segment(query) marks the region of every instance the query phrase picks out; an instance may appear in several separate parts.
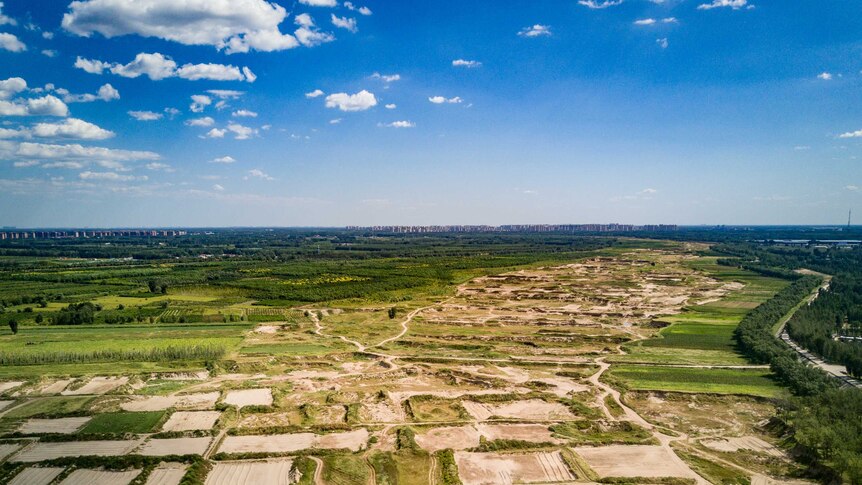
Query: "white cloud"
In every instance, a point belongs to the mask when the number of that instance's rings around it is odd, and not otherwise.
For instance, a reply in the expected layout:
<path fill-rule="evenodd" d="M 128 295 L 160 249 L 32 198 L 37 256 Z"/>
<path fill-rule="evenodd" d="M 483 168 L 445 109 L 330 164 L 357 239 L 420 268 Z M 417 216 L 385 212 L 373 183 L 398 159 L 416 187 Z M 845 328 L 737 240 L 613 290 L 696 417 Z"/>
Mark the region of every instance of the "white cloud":
<path fill-rule="evenodd" d="M 231 164 L 236 162 L 236 161 L 233 157 L 229 156 L 225 156 L 223 157 L 216 158 L 214 159 L 209 161 L 209 163 L 224 164 Z"/>
<path fill-rule="evenodd" d="M 342 119 L 343 118 L 334 118 L 336 119 L 331 119 L 329 122 L 329 124 L 333 125 L 341 123 Z"/>
<path fill-rule="evenodd" d="M 163 118 L 163 114 L 150 111 L 128 111 L 128 114 L 133 118 L 139 121 L 154 121 L 159 120 Z"/>
<path fill-rule="evenodd" d="M 224 138 L 224 137 L 227 132 L 227 130 L 223 129 L 214 128 L 207 132 L 205 136 L 207 138 Z"/>
<path fill-rule="evenodd" d="M 239 109 L 241 110 L 234 111 L 232 114 L 233 117 L 250 117 L 255 118 L 259 115 L 256 112 L 244 109 Z"/>
<path fill-rule="evenodd" d="M 578 3 L 591 9 L 602 9 L 622 4 L 624 0 L 606 0 L 602 1 L 592 0 L 579 0 Z"/>
<path fill-rule="evenodd" d="M 47 32 L 47 31 L 42 33 L 42 37 L 47 40 L 52 40 L 54 37 L 54 33 L 52 32 Z"/>
<path fill-rule="evenodd" d="M 207 90 L 207 94 L 208 93 L 220 99 L 237 99 L 246 93 L 242 91 L 230 90 L 220 90 L 214 89 L 216 90 Z"/>
<path fill-rule="evenodd" d="M 549 26 L 538 24 L 536 24 L 531 26 L 523 28 L 522 30 L 518 32 L 518 35 L 522 37 L 528 37 L 528 38 L 544 36 L 551 36 L 552 34 Z"/>
<path fill-rule="evenodd" d="M 170 119 L 174 119 L 174 117 L 181 113 L 178 109 L 172 107 L 168 107 L 164 109 L 164 112 L 168 115 Z"/>
<path fill-rule="evenodd" d="M 308 98 L 315 98 L 321 96 L 325 94 L 323 90 L 318 89 L 314 89 L 316 90 L 306 93 L 305 92 L 305 97 Z"/>
<path fill-rule="evenodd" d="M 96 94 L 68 94 L 64 95 L 63 100 L 67 103 L 74 103 L 78 102 L 83 103 L 93 102 L 97 100 L 101 100 L 107 102 L 120 99 L 119 91 L 114 88 L 111 84 L 105 84 L 101 86 Z"/>
<path fill-rule="evenodd" d="M 79 170 L 84 168 L 86 164 L 79 162 L 74 162 L 69 161 L 65 162 L 56 162 L 46 163 L 42 165 L 43 168 L 50 169 L 58 169 Z"/>
<path fill-rule="evenodd" d="M 739 9 L 747 6 L 749 0 L 713 0 L 712 3 L 699 5 L 697 8 L 701 10 L 707 10 L 717 8 L 721 8 L 728 7 L 734 10 L 738 10 Z M 748 6 L 747 8 L 752 8 L 752 6 Z"/>
<path fill-rule="evenodd" d="M 76 118 L 70 118 L 58 123 L 38 123 L 33 127 L 32 132 L 34 136 L 45 138 L 63 138 L 74 139 L 101 140 L 114 137 L 116 133 L 103 129 L 96 125 Z"/>
<path fill-rule="evenodd" d="M 365 90 L 359 92 L 351 95 L 346 93 L 336 93 L 329 95 L 325 98 L 325 106 L 328 108 L 337 108 L 343 111 L 350 112 L 363 111 L 371 108 L 377 105 L 377 100 L 374 94 Z"/>
<path fill-rule="evenodd" d="M 644 18 L 646 19 L 641 19 L 634 21 L 634 25 L 645 26 L 652 25 L 656 23 L 656 20 L 652 18 Z"/>
<path fill-rule="evenodd" d="M 405 120 L 395 121 L 387 124 L 381 125 L 390 128 L 413 128 L 417 125 L 414 122 Z"/>
<path fill-rule="evenodd" d="M 14 26 L 18 23 L 13 19 L 7 16 L 2 14 L 2 9 L 4 6 L 4 2 L 0 2 L 0 25 L 10 25 Z"/>
<path fill-rule="evenodd" d="M 299 26 L 294 32 L 296 39 L 303 45 L 307 47 L 311 47 L 334 40 L 334 37 L 330 34 L 322 32 L 317 28 L 311 16 L 305 13 L 295 16 L 294 23 Z"/>
<path fill-rule="evenodd" d="M 398 108 L 397 107 L 397 105 L 395 103 L 385 104 L 385 108 L 390 110 Z"/>
<path fill-rule="evenodd" d="M 299 3 L 310 6 L 321 7 L 334 7 L 338 5 L 336 0 L 299 0 Z"/>
<path fill-rule="evenodd" d="M 214 184 L 212 187 L 213 190 L 218 191 L 224 191 L 225 189 L 222 185 L 218 184 Z"/>
<path fill-rule="evenodd" d="M 134 60 L 126 64 L 110 63 L 78 57 L 74 66 L 92 74 L 102 74 L 106 69 L 116 75 L 129 78 L 136 78 L 144 74 L 152 80 L 159 80 L 176 77 L 189 80 L 238 81 L 254 82 L 257 78 L 251 70 L 246 67 L 240 68 L 236 66 L 210 63 L 194 64 L 189 63 L 180 67 L 171 57 L 158 53 L 138 53 Z"/>
<path fill-rule="evenodd" d="M 15 35 L 7 33 L 0 33 L 0 49 L 2 49 L 13 52 L 22 52 L 27 50 L 26 45 L 18 39 Z"/>
<path fill-rule="evenodd" d="M 438 104 L 442 104 L 446 103 L 455 104 L 463 102 L 460 97 L 447 98 L 438 95 L 438 96 L 429 97 L 428 99 L 431 103 Z"/>
<path fill-rule="evenodd" d="M 662 19 L 662 23 L 678 23 L 678 19 L 674 17 L 667 17 Z"/>
<path fill-rule="evenodd" d="M 845 133 L 839 135 L 838 138 L 862 138 L 862 129 L 859 130 Z"/>
<path fill-rule="evenodd" d="M 798 145 L 793 147 L 794 150 L 799 151 L 810 150 L 811 148 L 810 146 L 804 145 Z"/>
<path fill-rule="evenodd" d="M 386 83 L 390 83 L 392 82 L 399 81 L 401 78 L 400 74 L 395 74 L 385 75 L 375 72 L 369 77 L 372 79 L 377 79 L 381 80 Z"/>
<path fill-rule="evenodd" d="M 855 185 L 848 185 L 844 187 L 844 188 L 849 191 L 858 191 L 859 189 L 859 187 Z"/>
<path fill-rule="evenodd" d="M 162 163 L 156 162 L 145 164 L 145 168 L 152 171 L 158 171 L 173 172 L 175 171 L 170 165 Z"/>
<path fill-rule="evenodd" d="M 457 59 L 452 61 L 452 66 L 457 67 L 476 68 L 481 66 L 482 64 L 481 62 L 473 60 Z"/>
<path fill-rule="evenodd" d="M 47 95 L 43 97 L 25 100 L 11 101 L 0 100 L 0 116 L 56 116 L 63 117 L 68 116 L 68 107 L 64 102 L 52 95 Z"/>
<path fill-rule="evenodd" d="M 148 180 L 148 176 L 141 176 L 123 175 L 112 172 L 98 172 L 87 171 L 79 173 L 79 178 L 83 180 L 106 181 L 115 181 L 119 182 L 126 181 L 144 181 Z"/>
<path fill-rule="evenodd" d="M 209 96 L 203 95 L 191 95 L 192 102 L 189 109 L 193 112 L 198 113 L 203 111 L 206 106 L 212 105 L 212 100 Z"/>
<path fill-rule="evenodd" d="M 18 145 L 15 153 L 19 158 L 48 159 L 84 160 L 113 161 L 156 160 L 161 159 L 158 154 L 148 151 L 132 151 L 89 146 L 85 147 L 79 144 L 73 144 L 63 145 L 23 142 Z"/>
<path fill-rule="evenodd" d="M 235 123 L 229 123 L 226 129 L 235 134 L 235 140 L 245 140 L 250 138 L 254 135 L 257 135 L 258 131 L 255 129 L 248 127 Z"/>
<path fill-rule="evenodd" d="M 259 178 L 264 180 L 271 181 L 276 180 L 269 175 L 258 169 L 253 169 L 248 172 L 248 176 L 244 177 L 245 180 L 247 180 L 251 177 L 252 178 Z"/>
<path fill-rule="evenodd" d="M 58 55 L 58 51 L 49 49 L 44 49 L 40 52 L 45 56 L 50 58 L 54 58 Z"/>
<path fill-rule="evenodd" d="M 363 7 L 358 7 L 350 1 L 347 1 L 343 4 L 346 9 L 353 11 L 356 11 L 363 15 L 368 16 L 372 15 L 372 11 L 368 7 L 362 6 Z"/>
<path fill-rule="evenodd" d="M 62 26 L 68 31 L 81 36 L 90 36 L 97 32 L 108 38 L 133 34 L 172 41 L 187 45 L 210 45 L 229 54 L 254 50 L 269 52 L 294 48 L 300 44 L 294 36 L 280 31 L 279 26 L 287 16 L 285 8 L 275 3 L 263 0 L 135 0 L 84 0 L 72 2 L 62 21 Z"/>
<path fill-rule="evenodd" d="M 331 20 L 332 24 L 336 27 L 345 29 L 355 34 L 358 30 L 356 18 L 340 17 L 336 16 L 335 14 L 331 14 Z"/>
<path fill-rule="evenodd" d="M 21 138 L 31 138 L 31 133 L 29 129 L 23 128 L 14 129 L 0 128 L 0 140 L 8 139 Z"/>
<path fill-rule="evenodd" d="M 667 38 L 660 38 L 655 41 L 660 48 L 665 49 L 669 46 L 669 43 Z"/>
<path fill-rule="evenodd" d="M 184 123 L 189 126 L 202 127 L 209 127 L 214 125 L 215 121 L 212 117 L 203 117 L 199 118 L 191 119 Z"/>
<path fill-rule="evenodd" d="M 7 99 L 27 89 L 27 84 L 25 80 L 19 77 L 15 77 L 0 81 L 0 99 Z"/>
<path fill-rule="evenodd" d="M 26 161 L 17 161 L 12 164 L 16 168 L 25 168 L 30 167 L 37 166 L 41 163 L 38 161 L 33 160 L 30 160 Z"/>
<path fill-rule="evenodd" d="M 823 72 L 819 74 L 818 73 L 817 78 L 823 80 L 831 80 L 833 79 L 833 75 L 831 73 L 827 72 Z"/>

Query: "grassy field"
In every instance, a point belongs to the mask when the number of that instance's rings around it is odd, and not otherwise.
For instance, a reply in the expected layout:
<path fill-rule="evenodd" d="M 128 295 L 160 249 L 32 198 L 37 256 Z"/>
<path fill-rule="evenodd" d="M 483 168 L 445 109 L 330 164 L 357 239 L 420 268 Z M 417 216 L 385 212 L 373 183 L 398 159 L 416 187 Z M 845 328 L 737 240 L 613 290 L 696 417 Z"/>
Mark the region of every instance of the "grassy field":
<path fill-rule="evenodd" d="M 7 412 L 3 418 L 16 419 L 27 418 L 37 416 L 49 416 L 51 417 L 74 414 L 78 414 L 87 410 L 90 404 L 94 401 L 94 397 L 82 396 L 53 396 L 49 397 L 37 398 Z"/>
<path fill-rule="evenodd" d="M 157 427 L 162 423 L 166 416 L 166 411 L 157 411 L 153 412 L 124 412 L 97 414 L 80 432 L 81 434 L 120 433 L 147 433 L 155 431 Z"/>
<path fill-rule="evenodd" d="M 778 397 L 786 392 L 770 377 L 771 373 L 767 370 L 753 369 L 710 369 L 644 365 L 614 365 L 609 372 L 612 380 L 618 380 L 626 387 L 633 390 L 646 390 L 747 395 L 767 397 Z"/>

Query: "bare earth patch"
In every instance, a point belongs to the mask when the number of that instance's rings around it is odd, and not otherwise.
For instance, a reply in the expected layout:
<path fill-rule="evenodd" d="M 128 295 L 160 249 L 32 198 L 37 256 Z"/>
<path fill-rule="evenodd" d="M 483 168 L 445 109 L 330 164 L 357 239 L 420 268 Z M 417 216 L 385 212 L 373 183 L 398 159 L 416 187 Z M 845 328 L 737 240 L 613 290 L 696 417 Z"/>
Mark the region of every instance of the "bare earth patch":
<path fill-rule="evenodd" d="M 259 389 L 229 390 L 223 402 L 229 405 L 233 405 L 238 407 L 251 406 L 268 406 L 272 405 L 273 401 L 271 390 L 267 388 Z"/>
<path fill-rule="evenodd" d="M 46 467 L 42 468 L 36 467 L 28 467 L 15 476 L 9 483 L 9 485 L 49 485 L 58 475 L 64 471 L 64 468 L 58 467 Z"/>
<path fill-rule="evenodd" d="M 280 485 L 294 483 L 290 473 L 292 466 L 292 459 L 276 459 L 278 460 L 221 462 L 216 463 L 206 479 L 205 485 Z"/>
<path fill-rule="evenodd" d="M 27 434 L 58 433 L 61 434 L 72 434 L 81 428 L 93 418 L 89 417 L 70 417 L 68 418 L 46 419 L 30 419 L 21 424 L 18 430 L 20 433 Z"/>
<path fill-rule="evenodd" d="M 369 435 L 365 428 L 354 431 L 321 435 L 310 433 L 298 433 L 274 435 L 230 436 L 225 438 L 218 451 L 222 453 L 248 453 L 255 452 L 288 453 L 312 448 L 327 449 L 340 449 L 345 448 L 354 451 L 359 451 L 366 443 Z"/>
<path fill-rule="evenodd" d="M 0 461 L 1 461 L 19 449 L 21 447 L 17 444 L 0 444 Z"/>
<path fill-rule="evenodd" d="M 16 401 L 10 400 L 0 400 L 0 411 L 1 411 Z"/>
<path fill-rule="evenodd" d="M 581 447 L 573 449 L 579 455 L 602 477 L 667 477 L 698 478 L 695 474 L 685 467 L 669 448 L 659 446 L 625 445 L 613 445 L 615 446 L 591 447 Z"/>
<path fill-rule="evenodd" d="M 532 424 L 511 424 L 491 425 L 479 424 L 477 426 L 479 434 L 490 440 L 508 439 L 540 443 L 544 442 L 559 443 L 565 442 L 553 437 L 551 432 L 546 425 Z"/>
<path fill-rule="evenodd" d="M 141 444 L 141 440 L 107 440 L 105 441 L 59 442 L 34 443 L 11 458 L 12 462 L 34 462 L 50 460 L 63 457 L 92 456 L 118 456 L 126 454 Z"/>
<path fill-rule="evenodd" d="M 163 431 L 178 431 L 201 430 L 207 430 L 212 429 L 216 422 L 220 418 L 221 413 L 217 411 L 178 411 L 173 413 L 163 427 Z"/>
<path fill-rule="evenodd" d="M 518 419 L 541 420 L 570 420 L 576 418 L 566 407 L 559 403 L 534 399 L 530 400 L 518 401 L 506 403 L 480 403 L 469 401 L 463 401 L 462 405 L 477 420 L 485 420 L 492 416 Z"/>
<path fill-rule="evenodd" d="M 81 387 L 71 390 L 69 389 L 62 391 L 61 395 L 79 395 L 100 394 L 104 394 L 128 383 L 129 379 L 128 377 L 123 376 L 121 377 L 94 377 Z"/>
<path fill-rule="evenodd" d="M 735 452 L 741 450 L 749 450 L 763 453 L 774 457 L 781 458 L 785 456 L 783 452 L 771 444 L 759 438 L 752 436 L 745 436 L 743 437 L 736 437 L 701 440 L 701 444 L 716 451 L 729 452 Z"/>
<path fill-rule="evenodd" d="M 148 441 L 139 449 L 134 453 L 146 456 L 190 455 L 203 455 L 212 441 L 212 437 L 200 437 L 196 438 L 182 438 L 160 439 L 152 439 Z"/>
<path fill-rule="evenodd" d="M 7 381 L 5 382 L 0 382 L 0 393 L 3 393 L 20 386 L 25 383 L 22 381 Z"/>
<path fill-rule="evenodd" d="M 185 409 L 212 409 L 221 394 L 217 392 L 208 392 L 202 393 L 174 396 L 153 396 L 145 397 L 126 402 L 120 405 L 123 410 L 128 411 L 154 411 L 165 410 L 170 408 Z"/>
<path fill-rule="evenodd" d="M 161 463 L 150 474 L 145 485 L 179 485 L 187 469 L 187 465 L 180 463 Z"/>
<path fill-rule="evenodd" d="M 135 470 L 119 472 L 94 470 L 79 469 L 74 471 L 59 484 L 62 485 L 125 485 L 131 482 L 140 472 L 140 470 Z"/>
<path fill-rule="evenodd" d="M 68 385 L 72 383 L 73 379 L 64 379 L 55 381 L 48 382 L 38 387 L 36 390 L 37 393 L 45 395 L 60 394 Z"/>
<path fill-rule="evenodd" d="M 418 434 L 414 437 L 419 446 L 427 451 L 432 452 L 448 448 L 455 450 L 462 450 L 475 447 L 479 445 L 479 433 L 477 429 L 470 425 L 467 426 L 434 428 L 424 433 Z"/>
<path fill-rule="evenodd" d="M 458 467 L 460 478 L 464 485 L 508 485 L 516 483 L 539 483 L 569 481 L 576 479 L 563 460 L 559 451 L 523 454 L 508 454 L 456 452 L 455 457 Z"/>

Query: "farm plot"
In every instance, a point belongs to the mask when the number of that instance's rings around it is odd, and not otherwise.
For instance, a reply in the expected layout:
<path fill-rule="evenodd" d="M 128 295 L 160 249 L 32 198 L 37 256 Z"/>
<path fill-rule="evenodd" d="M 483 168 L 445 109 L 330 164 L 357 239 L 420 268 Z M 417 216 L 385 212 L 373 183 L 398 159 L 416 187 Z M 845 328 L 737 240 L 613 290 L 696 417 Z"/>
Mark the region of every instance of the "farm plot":
<path fill-rule="evenodd" d="M 0 400 L 0 411 L 1 411 L 16 401 L 10 400 Z"/>
<path fill-rule="evenodd" d="M 0 382 L 0 394 L 6 393 L 6 392 L 18 387 L 25 383 L 22 381 L 9 381 L 5 382 Z"/>
<path fill-rule="evenodd" d="M 138 434 L 152 432 L 164 417 L 165 412 L 161 411 L 154 411 L 152 412 L 124 412 L 97 414 L 92 419 L 84 428 L 81 432 L 85 434 L 114 433 L 133 433 Z"/>
<path fill-rule="evenodd" d="M 160 463 L 150 474 L 145 485 L 179 485 L 188 467 L 187 465 L 180 463 Z"/>
<path fill-rule="evenodd" d="M 61 392 L 62 395 L 70 396 L 73 395 L 84 395 L 105 394 L 119 387 L 128 383 L 129 378 L 124 376 L 119 377 L 94 377 L 82 386 L 74 389 L 67 389 Z"/>
<path fill-rule="evenodd" d="M 208 392 L 206 393 L 201 393 L 173 396 L 160 396 L 138 397 L 130 401 L 124 402 L 119 406 L 126 411 L 151 411 L 166 410 L 170 408 L 174 408 L 186 410 L 207 409 L 212 409 L 215 405 L 220 395 L 220 392 Z"/>
<path fill-rule="evenodd" d="M 63 391 L 73 382 L 73 379 L 62 379 L 58 380 L 47 382 L 43 384 L 36 389 L 36 394 L 49 395 L 59 394 Z"/>
<path fill-rule="evenodd" d="M 212 437 L 200 437 L 196 438 L 180 438 L 158 439 L 150 439 L 141 447 L 134 452 L 136 454 L 147 456 L 191 455 L 203 455 L 212 441 Z"/>
<path fill-rule="evenodd" d="M 48 442 L 36 442 L 9 459 L 14 462 L 37 462 L 66 457 L 91 456 L 123 456 L 141 444 L 141 440 L 109 440 L 105 441 Z"/>
<path fill-rule="evenodd" d="M 48 485 L 59 475 L 64 471 L 64 468 L 58 467 L 27 467 L 19 473 L 10 481 L 8 485 Z"/>
<path fill-rule="evenodd" d="M 87 408 L 95 398 L 82 396 L 68 397 L 53 396 L 51 397 L 37 398 L 25 403 L 22 405 L 8 411 L 5 415 L 6 418 L 18 419 L 39 416 L 55 416 L 73 414 L 79 413 Z"/>
<path fill-rule="evenodd" d="M 745 436 L 741 437 L 733 437 L 701 440 L 700 443 L 708 448 L 718 451 L 727 452 L 736 452 L 740 450 L 747 450 L 761 453 L 778 458 L 782 458 L 786 456 L 782 451 L 773 445 L 759 438 L 752 436 Z"/>
<path fill-rule="evenodd" d="M 254 461 L 232 461 L 216 463 L 206 478 L 205 485 L 282 485 L 294 482 L 291 472 L 293 461 L 289 459 L 276 459 L 278 460 Z"/>
<path fill-rule="evenodd" d="M 1 461 L 19 449 L 21 445 L 15 444 L 0 444 L 0 461 Z"/>
<path fill-rule="evenodd" d="M 231 436 L 226 437 L 219 449 L 219 453 L 254 453 L 258 452 L 281 453 L 289 453 L 312 448 L 325 449 L 348 449 L 355 452 L 363 448 L 367 442 L 369 434 L 366 429 L 362 428 L 354 431 L 321 435 L 310 433 L 299 433 L 271 435 Z"/>
<path fill-rule="evenodd" d="M 535 399 L 502 403 L 481 403 L 470 401 L 463 401 L 462 404 L 469 414 L 479 421 L 486 420 L 493 416 L 514 419 L 554 421 L 566 421 L 576 418 L 568 408 L 557 402 L 551 402 Z"/>
<path fill-rule="evenodd" d="M 614 377 L 621 378 L 630 389 L 725 394 L 740 394 L 764 397 L 775 397 L 785 392 L 773 379 L 768 369 L 710 369 L 655 366 L 613 365 L 609 373 Z"/>
<path fill-rule="evenodd" d="M 508 454 L 456 452 L 455 457 L 459 472 L 459 476 L 464 485 L 487 485 L 491 484 L 508 485 L 516 483 L 541 483 L 567 481 L 575 480 L 576 476 L 571 471 L 565 463 L 559 451 L 523 454 Z"/>
<path fill-rule="evenodd" d="M 177 411 L 171 415 L 167 422 L 162 427 L 163 431 L 179 431 L 202 430 L 211 430 L 222 413 L 215 411 Z"/>
<path fill-rule="evenodd" d="M 574 449 L 600 477 L 666 477 L 697 478 L 669 448 L 658 446 L 626 445 L 613 445 L 615 446 L 592 447 L 580 447 Z"/>
<path fill-rule="evenodd" d="M 118 472 L 112 471 L 90 470 L 80 469 L 74 471 L 59 484 L 62 485 L 127 485 L 136 477 L 140 474 L 140 470 L 134 470 Z"/>
<path fill-rule="evenodd" d="M 415 439 L 418 445 L 427 451 L 432 452 L 449 448 L 456 450 L 462 450 L 477 447 L 480 442 L 480 435 L 478 430 L 472 425 L 465 425 L 467 426 L 433 428 L 423 433 L 416 434 Z"/>
<path fill-rule="evenodd" d="M 240 408 L 247 406 L 269 406 L 273 404 L 273 399 L 271 389 L 267 388 L 259 389 L 248 389 L 228 391 L 224 400 L 225 404 L 236 406 Z"/>
<path fill-rule="evenodd" d="M 563 441 L 553 437 L 552 433 L 546 425 L 531 424 L 505 424 L 495 425 L 479 424 L 477 427 L 479 434 L 490 440 L 517 440 L 538 443 L 563 443 Z"/>
<path fill-rule="evenodd" d="M 21 424 L 18 430 L 21 434 L 40 434 L 47 433 L 70 434 L 74 433 L 80 429 L 92 419 L 91 417 L 69 417 L 67 418 L 45 419 L 30 419 Z"/>

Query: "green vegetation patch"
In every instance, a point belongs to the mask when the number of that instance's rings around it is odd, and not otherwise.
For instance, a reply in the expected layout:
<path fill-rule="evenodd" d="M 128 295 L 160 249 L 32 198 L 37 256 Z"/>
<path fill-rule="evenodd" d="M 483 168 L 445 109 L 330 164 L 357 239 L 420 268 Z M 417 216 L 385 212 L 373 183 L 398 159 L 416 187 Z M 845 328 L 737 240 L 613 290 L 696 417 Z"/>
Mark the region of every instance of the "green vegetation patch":
<path fill-rule="evenodd" d="M 769 370 L 751 369 L 694 368 L 646 365 L 613 365 L 609 375 L 620 380 L 625 387 L 635 390 L 648 390 L 726 394 L 739 394 L 766 397 L 775 397 L 784 393 L 783 389 L 777 384 Z"/>
<path fill-rule="evenodd" d="M 38 417 L 56 417 L 76 415 L 85 415 L 88 408 L 95 398 L 88 396 L 58 396 L 56 397 L 48 397 L 38 398 L 31 401 L 11 410 L 5 414 L 4 418 L 15 419 Z"/>
<path fill-rule="evenodd" d="M 81 430 L 80 434 L 115 434 L 130 433 L 139 434 L 152 432 L 163 422 L 166 415 L 166 411 L 155 411 L 151 412 L 125 412 L 107 413 L 95 415 L 91 421 Z"/>

